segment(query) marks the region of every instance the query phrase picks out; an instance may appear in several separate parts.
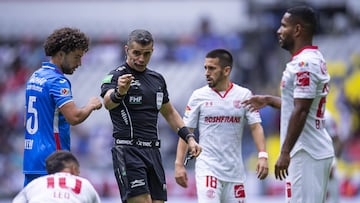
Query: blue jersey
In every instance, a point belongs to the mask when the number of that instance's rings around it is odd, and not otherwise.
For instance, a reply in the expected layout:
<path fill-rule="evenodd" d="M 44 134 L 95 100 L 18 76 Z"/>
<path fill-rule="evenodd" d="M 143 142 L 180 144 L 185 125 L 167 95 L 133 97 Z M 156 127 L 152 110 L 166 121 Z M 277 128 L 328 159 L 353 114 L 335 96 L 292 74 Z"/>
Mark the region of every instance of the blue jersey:
<path fill-rule="evenodd" d="M 26 85 L 25 128 L 25 138 L 24 155 L 23 172 L 26 174 L 46 174 L 45 160 L 53 151 L 61 149 L 66 150 L 70 150 L 70 126 L 63 115 L 60 113 L 59 108 L 66 103 L 73 101 L 70 82 L 59 69 L 56 65 L 44 61 L 41 68 L 34 72 L 28 81 Z"/>

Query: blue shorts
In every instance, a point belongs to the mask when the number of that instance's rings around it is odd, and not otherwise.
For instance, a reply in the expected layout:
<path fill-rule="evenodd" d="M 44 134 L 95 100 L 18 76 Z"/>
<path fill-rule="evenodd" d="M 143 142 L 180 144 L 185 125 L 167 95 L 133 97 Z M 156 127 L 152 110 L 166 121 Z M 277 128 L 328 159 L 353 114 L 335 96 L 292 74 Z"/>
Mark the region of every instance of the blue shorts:
<path fill-rule="evenodd" d="M 159 148 L 150 148 L 134 146 L 118 145 L 112 146 L 112 153 L 114 172 L 120 192 L 123 203 L 129 198 L 144 194 L 150 194 L 153 200 L 160 200 L 167 201 L 167 195 L 165 175 L 163 167 Z"/>

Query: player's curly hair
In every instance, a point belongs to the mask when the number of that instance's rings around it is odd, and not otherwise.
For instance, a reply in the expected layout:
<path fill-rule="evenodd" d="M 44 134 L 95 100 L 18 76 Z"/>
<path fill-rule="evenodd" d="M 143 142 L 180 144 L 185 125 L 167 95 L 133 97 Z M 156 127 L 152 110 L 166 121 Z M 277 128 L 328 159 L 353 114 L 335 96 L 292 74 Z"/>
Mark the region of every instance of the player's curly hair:
<path fill-rule="evenodd" d="M 44 43 L 44 48 L 46 56 L 54 56 L 57 52 L 62 51 L 66 53 L 68 53 L 77 49 L 83 50 L 83 51 L 87 52 L 89 48 L 90 39 L 82 32 L 79 29 L 75 28 L 64 27 L 56 30 L 49 36 L 48 37 Z"/>

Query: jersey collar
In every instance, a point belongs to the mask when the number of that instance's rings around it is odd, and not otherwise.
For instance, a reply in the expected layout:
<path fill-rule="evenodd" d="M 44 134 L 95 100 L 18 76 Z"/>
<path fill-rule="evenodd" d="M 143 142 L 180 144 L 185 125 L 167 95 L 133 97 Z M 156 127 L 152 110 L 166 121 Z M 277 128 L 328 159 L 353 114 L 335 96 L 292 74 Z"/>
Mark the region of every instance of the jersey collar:
<path fill-rule="evenodd" d="M 225 98 L 228 93 L 232 88 L 233 87 L 233 83 L 231 81 L 230 84 L 227 90 L 226 90 L 224 95 L 220 95 L 222 94 L 214 88 L 210 88 L 217 93 L 221 98 Z"/>
<path fill-rule="evenodd" d="M 60 70 L 55 64 L 48 62 L 42 62 L 42 68 L 46 68 L 51 69 L 57 72 L 58 73 L 63 74 Z"/>
<path fill-rule="evenodd" d="M 292 59 L 296 56 L 300 54 L 300 53 L 306 49 L 310 49 L 314 50 L 318 49 L 318 46 L 308 45 L 310 46 L 305 46 L 293 54 L 292 58 L 290 59 Z"/>

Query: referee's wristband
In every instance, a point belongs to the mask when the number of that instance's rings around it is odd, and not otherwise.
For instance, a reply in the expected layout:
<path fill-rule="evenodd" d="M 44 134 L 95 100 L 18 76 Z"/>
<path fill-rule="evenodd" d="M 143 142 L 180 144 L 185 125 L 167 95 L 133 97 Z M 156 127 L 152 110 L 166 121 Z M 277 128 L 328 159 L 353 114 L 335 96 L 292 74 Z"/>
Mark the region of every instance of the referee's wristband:
<path fill-rule="evenodd" d="M 110 100 L 111 98 L 112 102 L 117 103 L 121 103 L 123 98 L 123 96 L 118 93 L 116 89 L 110 94 Z"/>
<path fill-rule="evenodd" d="M 182 138 L 187 144 L 187 142 L 190 137 L 194 137 L 196 136 L 192 133 L 191 132 L 188 128 L 184 126 L 185 127 L 179 128 L 177 133 L 181 139 Z"/>
<path fill-rule="evenodd" d="M 266 158 L 267 160 L 268 156 L 268 153 L 263 151 L 262 151 L 258 153 L 258 158 Z"/>

